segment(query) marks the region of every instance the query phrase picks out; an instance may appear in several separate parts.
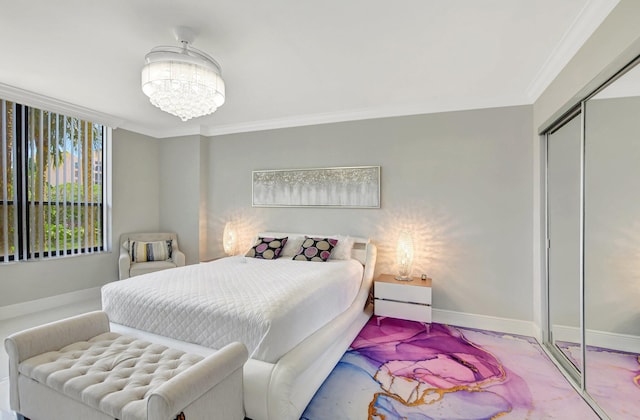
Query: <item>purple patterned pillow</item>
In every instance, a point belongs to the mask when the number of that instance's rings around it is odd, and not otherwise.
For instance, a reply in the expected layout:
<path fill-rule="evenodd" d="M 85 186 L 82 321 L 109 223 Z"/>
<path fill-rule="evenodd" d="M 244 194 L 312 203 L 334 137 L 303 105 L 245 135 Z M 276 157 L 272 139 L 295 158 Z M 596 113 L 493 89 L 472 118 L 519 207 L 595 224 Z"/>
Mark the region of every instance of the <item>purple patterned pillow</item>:
<path fill-rule="evenodd" d="M 305 237 L 305 239 L 297 254 L 293 258 L 293 260 L 326 262 L 330 256 L 333 249 L 338 243 L 338 239 L 328 238 L 315 238 Z"/>
<path fill-rule="evenodd" d="M 286 243 L 289 237 L 279 238 L 267 238 L 259 237 L 256 242 L 254 246 L 249 250 L 245 256 L 257 258 L 262 259 L 276 259 L 280 256 L 282 249 Z"/>

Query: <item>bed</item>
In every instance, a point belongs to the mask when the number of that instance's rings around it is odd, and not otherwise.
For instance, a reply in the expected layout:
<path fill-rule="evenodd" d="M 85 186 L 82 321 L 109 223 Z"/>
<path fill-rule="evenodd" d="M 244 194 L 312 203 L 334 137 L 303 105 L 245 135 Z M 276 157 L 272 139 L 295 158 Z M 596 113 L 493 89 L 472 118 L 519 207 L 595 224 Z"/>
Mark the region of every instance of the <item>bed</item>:
<path fill-rule="evenodd" d="M 230 341 L 241 341 L 248 347 L 251 357 L 244 368 L 244 396 L 246 415 L 253 420 L 274 419 L 297 419 L 344 352 L 372 314 L 367 304 L 376 258 L 376 247 L 364 238 L 351 238 L 343 243 L 354 241 L 345 256 L 322 263 L 294 261 L 288 255 L 269 261 L 239 256 L 226 258 L 212 262 L 163 271 L 108 284 L 103 287 L 103 309 L 110 317 L 114 331 L 144 338 L 206 356 Z M 262 232 L 261 237 L 289 237 L 291 242 L 305 235 L 281 232 Z"/>

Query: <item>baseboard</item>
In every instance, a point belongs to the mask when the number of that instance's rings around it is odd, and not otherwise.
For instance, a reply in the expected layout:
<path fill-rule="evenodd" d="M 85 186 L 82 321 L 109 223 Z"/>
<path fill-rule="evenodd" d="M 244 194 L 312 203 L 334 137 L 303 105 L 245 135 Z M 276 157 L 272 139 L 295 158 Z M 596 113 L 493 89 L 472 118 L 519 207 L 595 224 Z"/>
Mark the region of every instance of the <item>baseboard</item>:
<path fill-rule="evenodd" d="M 486 330 L 494 331 L 504 333 L 534 337 L 539 340 L 540 331 L 532 321 L 527 321 L 505 318 L 467 313 L 438 309 L 433 309 L 432 312 L 434 322 L 453 325 L 462 327 Z"/>
<path fill-rule="evenodd" d="M 581 333 L 579 328 L 575 327 L 560 325 L 553 325 L 551 329 L 551 336 L 553 341 L 557 341 L 573 343 L 581 343 Z"/>
<path fill-rule="evenodd" d="M 95 288 L 85 289 L 54 296 L 34 300 L 0 307 L 0 321 L 9 319 L 59 307 L 89 300 L 96 299 L 100 299 L 100 286 Z"/>
<path fill-rule="evenodd" d="M 544 340 L 543 339 L 543 334 L 542 330 L 540 326 L 534 322 L 532 322 L 533 326 L 534 333 L 533 337 L 537 340 L 539 344 L 542 344 Z"/>
<path fill-rule="evenodd" d="M 640 336 L 636 336 L 627 334 L 613 333 L 605 331 L 586 329 L 585 334 L 586 342 L 591 346 L 610 349 L 624 352 L 637 353 L 640 348 Z M 561 325 L 552 325 L 552 336 L 555 341 L 561 341 L 573 343 L 581 343 L 581 338 L 580 329 L 576 327 L 565 326 Z"/>

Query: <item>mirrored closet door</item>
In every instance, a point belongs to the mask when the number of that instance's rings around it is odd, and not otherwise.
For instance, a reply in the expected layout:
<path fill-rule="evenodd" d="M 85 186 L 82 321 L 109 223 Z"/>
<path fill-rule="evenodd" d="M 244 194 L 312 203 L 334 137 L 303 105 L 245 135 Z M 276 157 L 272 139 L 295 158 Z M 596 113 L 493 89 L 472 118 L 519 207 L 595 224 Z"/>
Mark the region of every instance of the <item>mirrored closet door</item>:
<path fill-rule="evenodd" d="M 568 377 L 601 417 L 615 419 L 640 418 L 640 67 L 638 58 L 575 107 L 573 111 L 546 130 L 546 225 L 547 321 L 545 327 L 545 348 L 564 370 Z"/>
<path fill-rule="evenodd" d="M 612 419 L 640 418 L 640 66 L 635 66 L 598 92 L 585 102 L 585 139 L 584 248 L 585 382 L 587 392 Z"/>
<path fill-rule="evenodd" d="M 580 217 L 581 211 L 581 122 L 580 113 L 573 113 L 559 123 L 557 127 L 547 134 L 547 205 L 548 269 L 548 308 L 550 339 L 553 351 L 560 353 L 559 359 L 579 384 L 582 367 L 580 326 L 581 322 L 580 297 L 580 253 L 581 231 Z"/>

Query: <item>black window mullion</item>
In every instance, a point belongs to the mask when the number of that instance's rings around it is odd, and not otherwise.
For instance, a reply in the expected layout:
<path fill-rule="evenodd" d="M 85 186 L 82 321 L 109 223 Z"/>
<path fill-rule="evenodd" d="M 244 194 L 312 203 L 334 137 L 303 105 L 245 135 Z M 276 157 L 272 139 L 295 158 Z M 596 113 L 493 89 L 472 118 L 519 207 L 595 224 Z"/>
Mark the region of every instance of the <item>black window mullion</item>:
<path fill-rule="evenodd" d="M 28 115 L 24 106 L 16 104 L 16 113 L 15 117 L 16 131 L 15 139 L 17 164 L 15 169 L 16 185 L 16 192 L 15 196 L 16 202 L 16 211 L 18 238 L 18 255 L 20 260 L 25 259 L 25 240 L 28 248 L 29 241 L 23 234 L 25 226 L 25 218 L 23 217 L 25 210 L 25 200 L 27 199 L 26 182 L 26 172 L 23 164 L 28 161 L 28 154 L 25 149 L 27 140 L 27 131 L 26 116 Z M 26 206 L 26 219 L 28 222 L 28 206 Z M 28 236 L 28 229 L 26 229 L 27 234 Z"/>

